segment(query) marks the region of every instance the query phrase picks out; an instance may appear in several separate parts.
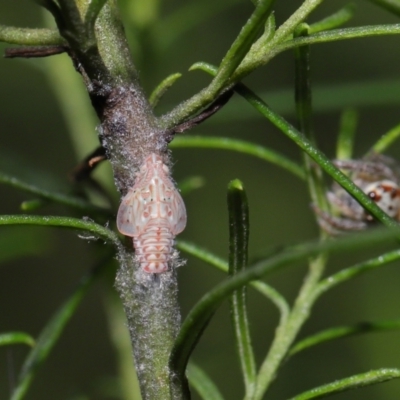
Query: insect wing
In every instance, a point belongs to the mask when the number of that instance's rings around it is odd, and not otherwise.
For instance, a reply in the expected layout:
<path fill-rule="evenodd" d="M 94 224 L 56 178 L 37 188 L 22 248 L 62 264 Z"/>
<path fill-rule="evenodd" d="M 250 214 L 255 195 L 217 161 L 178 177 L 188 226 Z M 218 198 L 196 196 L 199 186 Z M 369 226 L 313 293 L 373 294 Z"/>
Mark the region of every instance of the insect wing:
<path fill-rule="evenodd" d="M 131 237 L 137 235 L 137 230 L 134 221 L 134 202 L 135 194 L 133 191 L 129 191 L 122 201 L 119 207 L 117 217 L 117 227 L 120 232 L 124 235 Z"/>
<path fill-rule="evenodd" d="M 185 204 L 178 190 L 174 188 L 172 193 L 171 204 L 172 214 L 170 219 L 172 234 L 177 235 L 185 229 L 187 220 Z"/>
<path fill-rule="evenodd" d="M 117 228 L 123 235 L 133 237 L 141 234 L 147 223 L 149 218 L 148 205 L 146 205 L 146 201 L 143 196 L 142 190 L 137 189 L 135 190 L 130 190 L 126 196 L 123 199 L 120 205 L 117 216 Z"/>

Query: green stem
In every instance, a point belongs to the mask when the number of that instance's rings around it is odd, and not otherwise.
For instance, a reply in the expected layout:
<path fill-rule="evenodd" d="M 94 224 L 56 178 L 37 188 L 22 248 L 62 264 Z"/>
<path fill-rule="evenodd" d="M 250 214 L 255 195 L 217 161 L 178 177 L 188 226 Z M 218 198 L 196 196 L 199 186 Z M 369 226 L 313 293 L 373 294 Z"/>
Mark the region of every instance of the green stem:
<path fill-rule="evenodd" d="M 391 380 L 396 378 L 400 378 L 400 369 L 383 369 L 370 371 L 366 373 L 355 375 L 312 389 L 290 399 L 291 400 L 304 400 L 320 398 L 332 395 L 338 393 L 363 387 Z"/>
<path fill-rule="evenodd" d="M 315 289 L 313 296 L 316 298 L 330 289 L 335 286 L 361 274 L 375 269 L 388 264 L 392 262 L 400 259 L 400 250 L 395 250 L 371 259 L 360 263 L 348 268 L 342 270 L 322 280 L 319 283 Z"/>
<path fill-rule="evenodd" d="M 340 127 L 337 141 L 336 158 L 340 160 L 347 159 L 351 159 L 353 155 L 354 141 L 358 120 L 358 114 L 355 109 L 350 108 L 343 111 L 340 122 Z"/>
<path fill-rule="evenodd" d="M 400 24 L 388 24 L 384 25 L 376 25 L 351 28 L 335 29 L 318 33 L 305 37 L 278 41 L 273 40 L 266 47 L 263 42 L 258 46 L 254 45 L 252 50 L 237 69 L 231 79 L 232 82 L 239 82 L 250 73 L 257 68 L 266 64 L 277 55 L 282 52 L 288 50 L 301 46 L 357 38 L 364 38 L 372 36 L 389 35 L 400 34 Z"/>
<path fill-rule="evenodd" d="M 399 34 L 400 32 L 400 24 L 382 25 L 367 26 L 354 28 L 339 29 L 321 32 L 305 37 L 292 39 L 287 40 L 293 32 L 297 25 L 303 21 L 323 0 L 306 0 L 302 5 L 276 32 L 272 39 L 266 45 L 264 40 L 255 43 L 240 65 L 231 76 L 229 82 L 229 86 L 234 84 L 240 81 L 255 69 L 266 64 L 279 53 L 299 46 L 320 43 L 373 36 Z M 220 86 L 215 87 L 212 81 L 209 86 L 161 118 L 160 122 L 166 128 L 172 127 L 198 111 L 215 100 L 222 88 Z"/>
<path fill-rule="evenodd" d="M 313 303 L 312 294 L 324 270 L 327 258 L 322 254 L 318 254 L 316 258 L 312 258 L 309 262 L 309 270 L 291 312 L 286 321 L 279 326 L 269 351 L 259 370 L 255 399 L 262 399 L 287 354 L 301 327 L 309 316 Z M 303 134 L 310 142 L 314 142 L 312 127 L 312 115 L 309 47 L 304 47 L 295 51 L 295 94 L 298 123 Z M 309 190 L 312 201 L 320 206 L 324 206 L 326 202 L 324 195 L 323 185 L 320 173 L 307 154 L 303 152 Z M 309 27 L 305 24 L 301 24 L 296 30 L 294 35 L 307 35 Z"/>
<path fill-rule="evenodd" d="M 247 197 L 242 184 L 239 180 L 233 180 L 228 187 L 229 234 L 229 274 L 233 276 L 246 269 L 248 262 L 249 215 Z M 231 316 L 235 334 L 236 344 L 245 385 L 245 399 L 252 399 L 255 386 L 256 376 L 256 367 L 251 339 L 247 312 L 246 287 L 244 286 L 232 293 L 230 301 Z"/>
<path fill-rule="evenodd" d="M 298 124 L 300 132 L 315 146 L 316 142 L 312 125 L 312 100 L 310 64 L 310 46 L 305 46 L 295 49 L 295 98 Z M 320 209 L 327 210 L 327 201 L 325 195 L 325 188 L 323 180 L 321 168 L 315 164 L 308 154 L 302 152 L 308 187 L 312 203 L 317 205 Z M 308 37 L 309 26 L 303 22 L 297 28 L 294 33 L 294 37 Z"/>
<path fill-rule="evenodd" d="M 175 73 L 170 75 L 166 78 L 154 89 L 149 98 L 149 102 L 152 107 L 155 108 L 158 103 L 163 96 L 167 91 L 182 75 L 181 73 Z"/>
<path fill-rule="evenodd" d="M 105 4 L 108 0 L 91 0 L 87 8 L 86 13 L 84 18 L 84 22 L 88 34 L 90 38 L 94 40 L 95 39 L 94 34 L 95 23 L 98 17 L 98 16 Z"/>
<path fill-rule="evenodd" d="M 315 141 L 312 125 L 312 95 L 311 88 L 310 65 L 310 46 L 302 46 L 301 48 L 297 48 L 294 50 L 295 56 L 295 100 L 298 124 L 301 132 L 312 141 Z M 309 37 L 309 26 L 304 23 L 297 27 L 294 33 L 294 37 Z"/>
<path fill-rule="evenodd" d="M 388 35 L 396 35 L 400 33 L 400 24 L 387 24 L 383 25 L 374 25 L 358 27 L 338 29 L 318 33 L 305 37 L 292 39 L 285 42 L 276 47 L 273 51 L 274 55 L 286 50 L 296 47 L 306 45 L 333 42 L 331 41 L 345 40 L 359 38 L 364 38 L 373 36 Z"/>
<path fill-rule="evenodd" d="M 232 292 L 254 280 L 258 280 L 268 273 L 311 257 L 323 253 L 354 250 L 380 243 L 387 243 L 389 238 L 394 239 L 399 235 L 399 229 L 380 229 L 371 232 L 367 232 L 347 238 L 319 243 L 307 244 L 286 250 L 282 253 L 245 270 L 218 285 L 204 296 L 193 308 L 189 313 L 182 325 L 170 355 L 170 366 L 176 385 L 183 384 L 185 377 L 185 370 L 189 357 L 213 314 L 219 306 Z M 287 325 L 293 324 L 292 335 L 296 330 L 296 324 L 308 317 L 302 315 L 303 310 L 298 307 L 291 320 Z M 304 285 L 304 293 L 313 285 L 317 274 L 309 278 L 309 284 Z M 293 338 L 287 341 L 292 342 Z"/>
<path fill-rule="evenodd" d="M 390 321 L 368 322 L 363 322 L 350 326 L 341 326 L 327 329 L 307 337 L 295 344 L 291 349 L 288 355 L 291 356 L 299 352 L 314 346 L 322 344 L 330 341 L 355 335 L 376 332 L 385 332 L 391 330 L 399 330 L 400 326 L 400 320 L 388 320 Z"/>
<path fill-rule="evenodd" d="M 168 114 L 163 116 L 160 120 L 161 124 L 166 128 L 172 127 L 195 113 L 208 104 L 215 100 L 221 92 L 232 84 L 231 77 L 233 73 L 240 64 L 253 43 L 254 40 L 270 14 L 273 0 L 260 0 L 257 5 L 254 11 L 229 49 L 221 63 L 211 83 L 204 89 L 194 96 L 178 106 Z"/>
<path fill-rule="evenodd" d="M 62 204 L 66 206 L 74 208 L 82 211 L 87 212 L 97 213 L 105 215 L 110 216 L 112 215 L 111 211 L 94 205 L 90 203 L 79 198 L 58 193 L 46 191 L 30 184 L 25 183 L 17 178 L 9 176 L 1 172 L 0 173 L 0 183 L 2 183 L 23 191 L 39 196 L 40 198 L 48 200 L 52 202 Z"/>
<path fill-rule="evenodd" d="M 233 73 L 227 82 L 226 78 L 223 82 L 224 87 L 215 85 L 213 80 L 208 87 L 177 107 L 169 113 L 163 116 L 161 120 L 162 125 L 167 128 L 174 126 L 189 116 L 192 115 L 216 99 L 221 90 L 240 81 L 251 72 L 255 69 L 266 64 L 279 53 L 283 51 L 308 44 L 312 44 L 356 38 L 383 35 L 400 34 L 400 24 L 367 26 L 356 28 L 339 29 L 321 32 L 302 38 L 288 39 L 295 29 L 323 0 L 306 0 L 298 10 L 283 24 L 279 28 L 271 40 L 266 43 L 263 37 L 259 41 L 255 43 L 238 68 Z"/>
<path fill-rule="evenodd" d="M 277 331 L 273 342 L 267 356 L 261 366 L 258 375 L 257 385 L 254 399 L 259 400 L 263 399 L 265 393 L 268 389 L 287 354 L 299 331 L 309 316 L 314 302 L 313 293 L 316 285 L 320 278 L 325 266 L 326 258 L 324 255 L 317 255 L 310 263 L 309 270 L 292 310 L 286 322 L 281 325 Z"/>
<path fill-rule="evenodd" d="M 32 348 L 35 344 L 35 340 L 28 334 L 24 332 L 8 332 L 6 333 L 0 333 L 0 347 L 3 346 L 13 345 L 18 344 L 24 344 Z"/>
<path fill-rule="evenodd" d="M 104 227 L 93 222 L 69 217 L 47 216 L 21 215 L 0 215 L 0 225 L 29 225 L 59 227 L 71 229 L 76 229 L 93 233 L 96 236 L 87 239 L 97 239 L 100 237 L 113 243 L 117 248 L 121 247 L 121 243 L 114 232 Z"/>
<path fill-rule="evenodd" d="M 239 67 L 232 78 L 233 82 L 238 82 L 256 68 L 267 63 L 277 54 L 276 50 L 293 34 L 298 25 L 302 23 L 314 9 L 320 5 L 324 0 L 305 0 L 301 6 L 277 29 L 273 37 L 266 43 L 264 42 L 263 38 L 256 42 Z"/>
<path fill-rule="evenodd" d="M 385 225 L 393 227 L 397 226 L 397 222 L 392 219 L 385 213 L 360 189 L 344 174 L 340 170 L 336 168 L 330 160 L 305 137 L 302 133 L 297 130 L 282 117 L 272 110 L 263 100 L 242 84 L 235 85 L 235 90 L 242 96 L 258 111 L 275 125 L 279 129 L 292 140 L 321 167 L 327 173 L 357 200 L 368 211 Z M 211 74 L 215 74 L 215 67 L 209 64 L 203 63 L 198 63 L 193 68 L 199 68 Z"/>
<path fill-rule="evenodd" d="M 400 136 L 400 124 L 398 124 L 382 136 L 374 145 L 371 150 L 372 152 L 381 153 L 382 153 L 394 143 Z"/>
<path fill-rule="evenodd" d="M 227 85 L 233 73 L 239 65 L 249 50 L 260 30 L 265 23 L 271 11 L 274 0 L 259 0 L 253 13 L 242 29 L 223 59 L 213 80 L 210 85 L 217 94 L 218 92 Z"/>
<path fill-rule="evenodd" d="M 196 390 L 203 400 L 225 400 L 214 383 L 208 375 L 199 367 L 195 364 L 191 362 L 188 366 L 187 371 L 187 375 L 190 382 L 194 389 Z"/>
<path fill-rule="evenodd" d="M 187 253 L 224 272 L 228 272 L 228 263 L 219 257 L 200 247 L 191 243 L 180 240 L 177 240 L 177 248 L 182 251 Z M 277 307 L 280 313 L 280 320 L 285 321 L 289 313 L 289 306 L 286 300 L 277 290 L 265 283 L 260 281 L 253 281 L 248 284 L 267 298 Z"/>
<path fill-rule="evenodd" d="M 273 38 L 269 44 L 268 48 L 273 48 L 291 35 L 300 23 L 304 21 L 310 14 L 313 11 L 324 1 L 322 0 L 305 0 L 301 6 L 292 14 L 290 18 L 281 25 L 277 30 Z"/>
<path fill-rule="evenodd" d="M 391 227 L 395 227 L 399 225 L 391 218 L 373 201 L 359 188 L 343 173 L 333 165 L 329 158 L 318 149 L 312 145 L 310 141 L 282 117 L 276 113 L 256 95 L 242 84 L 236 85 L 236 91 L 241 95 L 274 125 L 293 141 L 307 154 L 329 175 L 341 186 L 357 200 L 364 208 L 386 226 Z"/>
<path fill-rule="evenodd" d="M 324 31 L 336 28 L 344 24 L 350 20 L 354 15 L 356 7 L 354 3 L 350 3 L 343 7 L 333 14 L 317 22 L 310 25 L 309 34 L 313 34 L 322 31 Z"/>
<path fill-rule="evenodd" d="M 67 43 L 59 34 L 58 30 L 54 29 L 40 29 L 22 28 L 0 25 L 0 42 L 5 42 L 11 44 L 23 45 L 28 46 L 43 46 L 60 45 L 64 45 Z"/>
<path fill-rule="evenodd" d="M 276 165 L 288 171 L 300 179 L 305 179 L 304 169 L 298 164 L 277 152 L 263 146 L 246 141 L 222 137 L 198 136 L 177 136 L 170 145 L 170 148 L 208 148 L 229 150 L 251 155 Z"/>

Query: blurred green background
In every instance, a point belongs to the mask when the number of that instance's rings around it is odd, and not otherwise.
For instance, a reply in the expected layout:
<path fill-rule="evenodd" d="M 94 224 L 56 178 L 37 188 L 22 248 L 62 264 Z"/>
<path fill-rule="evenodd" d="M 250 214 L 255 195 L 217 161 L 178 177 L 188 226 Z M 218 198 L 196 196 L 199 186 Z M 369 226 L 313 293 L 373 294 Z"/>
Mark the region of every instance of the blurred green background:
<path fill-rule="evenodd" d="M 81 158 L 97 147 L 96 122 L 94 115 L 88 129 L 79 131 L 82 100 L 88 106 L 79 77 L 66 55 L 47 60 L 0 60 L 0 170 L 49 189 L 68 190 L 67 174 Z M 251 157 L 232 152 L 201 149 L 177 149 L 172 151 L 175 162 L 174 177 L 178 182 L 190 176 L 202 176 L 206 182 L 204 187 L 191 193 L 185 198 L 188 214 L 188 226 L 180 238 L 194 242 L 226 259 L 228 246 L 226 188 L 229 181 L 237 177 L 245 183 L 250 205 L 250 258 L 254 260 L 283 245 L 297 243 L 317 237 L 318 232 L 310 206 L 306 187 L 299 179 L 276 167 Z M 194 62 L 205 61 L 217 65 L 254 7 L 249 0 L 206 0 L 133 1 L 125 0 L 121 2 L 127 34 L 147 94 L 167 75 L 180 71 L 183 75 L 162 100 L 156 113 L 168 110 L 206 85 L 210 78 L 201 71 L 186 72 Z M 312 75 L 315 92 L 315 130 L 321 149 L 333 158 L 340 115 L 345 107 L 356 107 L 360 116 L 354 156 L 361 157 L 381 135 L 399 122 L 400 88 L 400 36 L 372 38 L 312 46 Z M 95 244 L 80 239 L 73 232 L 40 228 L 1 227 L 0 234 L 0 332 L 23 330 L 35 336 L 71 291 L 78 280 L 94 263 Z M 115 355 L 109 338 L 103 299 L 104 287 L 99 283 L 82 304 L 32 386 L 26 399 L 78 399 L 80 394 L 87 394 L 89 399 L 108 399 L 106 384 L 116 373 Z M 301 353 L 284 366 L 268 397 L 272 399 L 284 399 L 309 388 L 343 377 L 377 368 L 400 366 L 400 332 L 355 337 L 323 345 Z M 332 326 L 365 321 L 399 318 L 399 266 L 394 264 L 343 285 L 322 297 L 301 336 Z M 186 134 L 225 136 L 247 140 L 278 150 L 294 160 L 301 162 L 299 149 L 237 96 L 218 115 Z M 227 399 L 241 399 L 242 387 L 227 305 L 216 313 L 192 357 L 215 380 Z M 291 121 L 295 123 L 293 92 L 294 61 L 292 52 L 285 52 L 245 80 L 246 84 Z M 183 317 L 204 292 L 223 279 L 223 274 L 188 256 L 188 262 L 180 271 L 180 296 Z M 249 290 L 249 308 L 257 361 L 261 361 L 272 339 L 278 316 L 276 310 L 262 297 Z M 42 9 L 30 1 L 0 0 L 0 23 L 25 27 L 45 27 Z M 0 348 L 0 399 L 6 399 L 27 350 L 23 346 Z M 299 265 L 272 275 L 268 281 L 290 299 L 295 297 L 307 267 Z M 393 382 L 335 396 L 341 400 L 399 399 L 400 381 Z M 399 22 L 398 18 L 365 1 L 359 0 L 355 17 L 349 25 L 353 26 Z M 13 189 L 0 185 L 1 214 L 20 213 L 20 203 L 32 197 Z M 376 250 L 366 250 L 361 253 L 331 258 L 328 267 L 329 273 L 376 254 Z M 276 23 L 281 24 L 303 1 L 276 0 Z M 58 92 L 75 83 L 78 95 L 71 88 L 70 111 L 77 119 L 68 123 L 65 108 L 60 107 Z M 337 0 L 323 5 L 309 18 L 314 22 L 337 10 L 348 2 Z M 31 244 L 23 257 L 7 257 L 7 251 L 22 242 Z M 66 215 L 70 211 L 52 204 L 39 212 L 54 215 Z M 108 166 L 103 166 L 97 175 L 110 183 Z M 394 145 L 389 152 L 396 159 L 400 153 L 400 145 Z M 116 201 L 118 196 L 114 188 L 109 185 Z M 0 44 L 1 51 L 10 46 Z M 202 13 L 211 14 L 202 20 Z"/>

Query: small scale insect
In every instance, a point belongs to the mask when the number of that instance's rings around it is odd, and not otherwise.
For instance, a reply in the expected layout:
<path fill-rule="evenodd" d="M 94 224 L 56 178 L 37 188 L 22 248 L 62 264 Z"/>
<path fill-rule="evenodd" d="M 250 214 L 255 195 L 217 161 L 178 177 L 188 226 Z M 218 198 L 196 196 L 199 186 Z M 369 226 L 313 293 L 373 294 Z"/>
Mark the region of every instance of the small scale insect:
<path fill-rule="evenodd" d="M 159 155 L 152 152 L 144 161 L 137 175 L 134 185 L 123 199 L 119 208 L 117 218 L 117 228 L 123 235 L 132 237 L 137 259 L 143 270 L 148 273 L 156 274 L 168 271 L 168 265 L 173 251 L 174 237 L 183 231 L 186 225 L 186 209 L 182 198 L 170 177 L 169 169 L 163 162 Z"/>
<path fill-rule="evenodd" d="M 400 221 L 400 175 L 398 166 L 394 160 L 386 156 L 375 154 L 361 160 L 337 160 L 333 162 L 337 167 L 349 175 L 353 182 L 363 190 L 383 211 L 396 220 Z M 318 217 L 318 222 L 322 229 L 333 235 L 337 235 L 349 231 L 358 231 L 366 229 L 370 224 L 374 222 L 374 218 L 369 214 L 365 210 L 358 202 L 335 182 L 327 193 L 327 199 L 334 209 L 340 216 L 332 215 L 321 210 L 316 207 L 314 209 Z"/>

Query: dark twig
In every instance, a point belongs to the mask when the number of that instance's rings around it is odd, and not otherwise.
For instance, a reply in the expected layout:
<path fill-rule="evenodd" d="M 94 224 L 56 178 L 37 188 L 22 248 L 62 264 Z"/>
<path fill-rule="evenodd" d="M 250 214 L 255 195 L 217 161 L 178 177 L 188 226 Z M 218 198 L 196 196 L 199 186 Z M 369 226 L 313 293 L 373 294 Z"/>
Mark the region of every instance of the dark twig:
<path fill-rule="evenodd" d="M 106 153 L 104 147 L 99 146 L 71 171 L 69 175 L 70 179 L 75 183 L 77 188 L 82 188 L 84 182 L 84 186 L 91 189 L 99 194 L 106 199 L 111 206 L 113 203 L 113 199 L 110 195 L 107 190 L 105 190 L 101 184 L 91 176 L 92 171 L 103 161 L 107 159 Z"/>
<path fill-rule="evenodd" d="M 182 133 L 193 128 L 203 122 L 207 119 L 213 115 L 218 111 L 227 103 L 234 93 L 233 89 L 229 89 L 221 94 L 213 103 L 199 114 L 192 118 L 166 131 L 165 134 L 166 140 L 168 143 L 172 141 L 175 134 L 178 133 Z"/>
<path fill-rule="evenodd" d="M 46 57 L 54 55 L 61 54 L 68 51 L 68 48 L 65 46 L 61 46 L 58 45 L 54 46 L 35 46 L 27 47 L 11 48 L 5 49 L 4 58 L 16 58 L 18 57 L 23 58 L 35 58 Z"/>
<path fill-rule="evenodd" d="M 97 166 L 103 161 L 107 159 L 104 147 L 100 146 L 91 153 L 80 163 L 76 166 L 70 174 L 71 179 L 76 182 L 80 182 L 89 178 L 91 173 L 94 169 Z"/>

